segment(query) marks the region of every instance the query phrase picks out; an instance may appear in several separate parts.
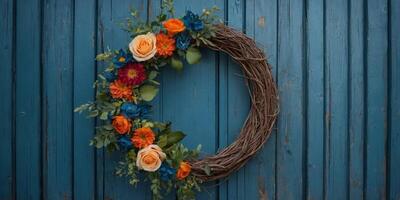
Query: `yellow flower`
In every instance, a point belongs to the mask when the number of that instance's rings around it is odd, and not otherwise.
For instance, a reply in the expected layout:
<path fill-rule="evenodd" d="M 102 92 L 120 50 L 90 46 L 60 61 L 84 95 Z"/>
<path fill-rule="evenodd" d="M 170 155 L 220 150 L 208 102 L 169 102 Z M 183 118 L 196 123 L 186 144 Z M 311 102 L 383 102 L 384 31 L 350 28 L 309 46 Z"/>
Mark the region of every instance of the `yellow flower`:
<path fill-rule="evenodd" d="M 139 35 L 137 36 L 130 42 L 129 47 L 133 57 L 139 62 L 148 60 L 152 58 L 156 53 L 157 52 L 156 43 L 156 36 L 152 33 L 148 33 L 143 35 Z"/>

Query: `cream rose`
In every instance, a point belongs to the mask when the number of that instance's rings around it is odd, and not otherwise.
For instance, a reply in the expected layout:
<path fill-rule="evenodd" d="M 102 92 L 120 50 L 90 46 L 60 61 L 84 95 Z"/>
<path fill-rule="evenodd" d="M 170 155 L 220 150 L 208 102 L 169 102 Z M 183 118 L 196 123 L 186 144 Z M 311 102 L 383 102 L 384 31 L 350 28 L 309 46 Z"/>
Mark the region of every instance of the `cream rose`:
<path fill-rule="evenodd" d="M 149 145 L 139 151 L 137 157 L 136 164 L 139 169 L 144 169 L 142 170 L 153 172 L 159 169 L 161 165 L 163 160 L 166 158 L 166 154 L 162 152 L 161 148 L 159 146 L 155 145 Z"/>
<path fill-rule="evenodd" d="M 154 34 L 149 32 L 149 33 L 143 35 L 139 35 L 134 38 L 129 44 L 129 48 L 134 58 L 138 61 L 145 61 L 150 59 L 155 55 L 157 51 L 156 44 L 156 38 Z"/>

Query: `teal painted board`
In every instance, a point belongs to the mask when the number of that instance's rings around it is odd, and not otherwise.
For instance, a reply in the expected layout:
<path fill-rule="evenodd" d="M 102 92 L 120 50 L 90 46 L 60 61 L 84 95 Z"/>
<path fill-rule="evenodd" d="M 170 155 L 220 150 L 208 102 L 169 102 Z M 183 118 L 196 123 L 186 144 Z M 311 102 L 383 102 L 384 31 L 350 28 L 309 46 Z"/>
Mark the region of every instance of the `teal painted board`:
<path fill-rule="evenodd" d="M 43 62 L 43 95 L 42 109 L 44 110 L 43 123 L 44 134 L 42 143 L 44 144 L 43 149 L 44 153 L 43 167 L 45 171 L 43 175 L 44 187 L 44 199 L 73 199 L 73 193 L 73 108 L 73 85 L 74 81 L 73 76 L 73 17 L 73 1 L 45 0 L 43 6 L 43 50 L 42 54 Z"/>
<path fill-rule="evenodd" d="M 99 0 L 98 10 L 99 14 L 98 18 L 99 22 L 100 34 L 99 38 L 100 42 L 99 47 L 102 52 L 106 51 L 109 49 L 114 49 L 125 48 L 130 41 L 130 37 L 125 31 L 121 30 L 119 23 L 123 22 L 129 15 L 129 8 L 132 7 L 140 11 L 140 16 L 145 20 L 147 16 L 147 4 L 143 1 L 137 1 L 125 0 L 121 1 Z M 115 168 L 119 160 L 122 159 L 122 153 L 118 152 L 109 153 L 104 151 L 103 170 L 104 177 L 103 182 L 104 194 L 103 199 L 128 199 L 134 197 L 138 199 L 151 199 L 150 188 L 144 182 L 138 184 L 136 188 L 132 188 L 132 186 L 128 184 L 128 179 L 115 176 Z M 102 72 L 104 66 L 99 66 L 98 72 Z"/>
<path fill-rule="evenodd" d="M 254 9 L 254 22 L 247 22 L 253 24 L 255 41 L 260 44 L 266 55 L 270 64 L 272 65 L 272 71 L 275 82 L 277 79 L 277 49 L 278 41 L 277 43 L 278 33 L 278 0 L 271 0 L 267 1 L 261 0 L 255 0 L 253 5 Z M 258 189 L 252 192 L 254 199 L 269 199 L 273 200 L 276 199 L 276 190 L 277 186 L 276 181 L 276 174 L 277 166 L 276 156 L 277 148 L 277 129 L 275 124 L 273 131 L 262 150 L 257 157 L 261 160 L 261 164 L 258 167 L 257 180 L 252 187 Z M 251 14 L 251 11 L 247 12 Z"/>
<path fill-rule="evenodd" d="M 365 166 L 365 193 L 366 199 L 383 199 L 387 198 L 386 189 L 386 174 L 387 160 L 386 156 L 387 146 L 387 101 L 387 84 L 388 76 L 387 72 L 388 66 L 388 35 L 387 31 L 388 25 L 388 19 L 387 0 L 378 1 L 370 0 L 367 3 L 367 26 L 366 63 L 367 68 L 366 74 L 367 86 L 366 101 L 367 105 L 366 116 L 366 147 L 365 151 L 367 156 Z"/>
<path fill-rule="evenodd" d="M 400 167 L 400 119 L 400 37 L 397 35 L 400 31 L 400 25 L 397 19 L 400 19 L 400 1 L 395 0 L 391 0 L 389 10 L 390 16 L 389 20 L 390 32 L 389 31 L 390 38 L 388 38 L 390 42 L 389 63 L 390 63 L 388 75 L 389 75 L 388 79 L 390 80 L 389 85 L 389 103 L 390 101 L 388 112 L 389 114 L 388 129 L 388 143 L 389 147 L 388 152 L 388 157 L 389 161 L 387 175 L 388 179 L 386 187 L 388 191 L 387 195 L 388 199 L 395 200 L 400 199 L 400 171 L 398 170 Z"/>
<path fill-rule="evenodd" d="M 278 44 L 277 77 L 279 96 L 280 94 L 280 114 L 277 123 L 278 132 L 277 135 L 277 169 L 276 173 L 277 179 L 277 199 L 292 199 L 303 198 L 304 194 L 304 186 L 305 178 L 303 173 L 304 169 L 304 164 L 303 159 L 305 155 L 304 139 L 305 133 L 305 97 L 304 92 L 305 88 L 304 71 L 304 61 L 305 51 L 303 38 L 305 29 L 304 24 L 305 6 L 303 1 L 294 1 L 284 0 L 278 2 L 278 36 L 277 40 Z"/>
<path fill-rule="evenodd" d="M 348 5 L 346 0 L 335 0 L 326 2 L 326 19 L 325 34 L 326 38 L 325 42 L 326 46 L 325 63 L 326 70 L 325 71 L 325 110 L 326 122 L 325 126 L 326 130 L 325 135 L 325 168 L 326 178 L 325 191 L 326 189 L 325 197 L 331 199 L 345 199 L 348 195 L 348 119 L 348 76 L 349 65 L 348 52 Z"/>
<path fill-rule="evenodd" d="M 216 60 L 216 53 L 211 51 L 202 51 L 202 59 L 207 60 L 207 63 L 201 62 L 195 65 L 186 65 L 182 71 L 178 72 L 167 66 L 162 70 L 163 77 L 161 85 L 162 89 L 161 99 L 162 109 L 162 117 L 163 121 L 171 121 L 173 129 L 182 131 L 188 135 L 183 142 L 186 145 L 190 148 L 196 148 L 198 144 L 202 144 L 202 152 L 206 155 L 214 153 L 218 144 L 215 138 L 217 137 L 216 120 L 217 115 L 216 108 L 216 73 L 218 66 Z M 202 12 L 204 4 L 199 1 L 191 0 L 176 0 L 174 3 L 177 16 L 183 16 L 188 9 L 198 13 Z M 204 191 L 196 196 L 200 199 L 215 199 L 217 188 L 209 186 L 216 183 L 210 183 L 210 185 L 205 186 Z M 222 1 L 212 1 L 212 3 L 217 5 L 222 3 Z"/>
<path fill-rule="evenodd" d="M 349 38 L 349 68 L 349 90 L 350 94 L 348 102 L 349 108 L 348 113 L 349 111 L 349 150 L 349 199 L 363 199 L 364 173 L 363 163 L 364 157 L 365 121 L 365 93 L 364 86 L 365 62 L 364 50 L 365 46 L 364 25 L 364 17 L 365 13 L 363 9 L 365 5 L 363 1 L 352 1 L 350 5 Z"/>
<path fill-rule="evenodd" d="M 16 199 L 41 199 L 41 178 L 42 172 L 41 157 L 42 159 L 41 150 L 41 101 L 41 16 L 41 2 L 38 0 L 33 0 L 28 2 L 23 2 L 17 1 L 16 8 L 16 12 L 21 14 L 17 17 L 16 26 L 16 57 L 16 120 L 16 154 Z M 32 34 L 25 34 L 30 31 Z"/>
<path fill-rule="evenodd" d="M 2 138 L 3 143 L 0 147 L 0 182 L 2 183 L 0 187 L 0 199 L 4 199 L 6 200 L 11 199 L 14 195 L 15 176 L 14 175 L 14 139 L 14 121 L 13 117 L 15 112 L 13 107 L 14 95 L 14 80 L 13 76 L 15 69 L 14 52 L 15 23 L 14 8 L 15 2 L 12 0 L 2 0 L 0 3 L 0 30 L 1 34 L 0 39 L 0 58 L 3 62 L 0 66 L 0 92 L 5 95 L 0 100 L 0 114 L 5 117 L 0 122 L 0 138 Z"/>
<path fill-rule="evenodd" d="M 305 92 L 306 98 L 307 115 L 306 130 L 306 172 L 305 177 L 307 182 L 305 187 L 307 188 L 305 194 L 307 199 L 323 199 L 324 195 L 323 189 L 324 179 L 324 133 L 325 124 L 324 107 L 324 88 L 324 73 L 325 69 L 324 64 L 324 0 L 311 0 L 306 4 L 307 33 L 305 37 L 307 43 L 306 50 L 306 74 L 307 88 Z"/>
<path fill-rule="evenodd" d="M 246 28 L 245 26 L 246 34 L 253 38 L 264 51 L 271 65 L 272 65 L 274 78 L 276 78 L 276 48 L 277 44 L 276 40 L 277 36 L 277 1 L 247 0 L 246 3 Z M 245 181 L 244 179 L 245 187 L 245 198 L 250 199 L 275 199 L 275 195 L 276 183 L 275 179 L 276 167 L 276 132 L 275 129 L 268 140 L 265 146 L 255 158 L 249 161 L 249 162 L 245 167 Z"/>
<path fill-rule="evenodd" d="M 281 112 L 275 129 L 261 152 L 242 169 L 225 179 L 207 184 L 197 199 L 400 199 L 400 161 L 400 128 L 396 122 L 400 120 L 400 96 L 399 33 L 400 2 L 396 0 L 331 0 L 280 1 L 276 0 L 238 0 L 190 1 L 176 0 L 175 4 L 178 15 L 189 9 L 200 12 L 202 8 L 217 5 L 222 9 L 219 15 L 225 23 L 253 37 L 266 54 L 279 88 Z M 0 121 L 0 133 L 3 143 L 0 147 L 0 199 L 152 199 L 147 183 L 139 184 L 137 188 L 132 188 L 125 179 L 114 176 L 114 167 L 122 154 L 96 150 L 87 144 L 98 122 L 72 112 L 74 107 L 95 98 L 91 83 L 104 65 L 94 60 L 95 54 L 106 50 L 125 47 L 130 40 L 128 34 L 121 30 L 118 24 L 128 16 L 130 6 L 137 8 L 143 19 L 154 19 L 160 10 L 161 0 L 135 1 L 90 0 L 86 1 L 68 0 L 34 0 L 29 2 L 2 0 L 0 4 L 0 59 L 0 90 L 4 97 L 0 99 L 0 112 L 3 117 Z M 165 66 L 159 79 L 162 84 L 159 97 L 154 101 L 154 119 L 173 122 L 174 129 L 182 130 L 189 134 L 184 143 L 193 147 L 201 142 L 205 154 L 211 154 L 230 144 L 237 136 L 249 109 L 249 98 L 245 79 L 236 63 L 222 53 L 204 50 L 202 63 L 192 66 L 187 65 L 180 74 Z M 174 192 L 165 199 L 176 199 Z"/>
<path fill-rule="evenodd" d="M 92 86 L 96 75 L 95 62 L 94 57 L 96 54 L 96 17 L 97 13 L 96 0 L 88 0 L 86 1 L 75 1 L 74 10 L 74 52 L 74 58 L 73 62 L 74 72 L 73 76 L 74 82 L 73 89 L 74 93 L 73 108 L 93 100 L 95 93 Z M 89 119 L 80 113 L 75 113 L 73 120 L 73 166 L 74 171 L 73 186 L 73 199 L 96 199 L 96 176 L 95 149 L 88 145 L 88 141 L 94 136 L 94 119 Z"/>

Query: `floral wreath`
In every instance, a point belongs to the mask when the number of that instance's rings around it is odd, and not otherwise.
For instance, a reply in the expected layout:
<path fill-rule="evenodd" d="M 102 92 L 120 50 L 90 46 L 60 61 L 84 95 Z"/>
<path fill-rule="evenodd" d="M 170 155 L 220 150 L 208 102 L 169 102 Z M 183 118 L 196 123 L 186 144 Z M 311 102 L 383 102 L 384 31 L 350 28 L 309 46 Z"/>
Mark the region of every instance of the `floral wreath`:
<path fill-rule="evenodd" d="M 162 191 L 170 191 L 175 188 L 178 199 L 195 199 L 195 190 L 200 191 L 200 182 L 216 180 L 227 176 L 241 167 L 261 148 L 271 133 L 278 111 L 278 98 L 275 84 L 272 77 L 270 67 L 262 50 L 258 48 L 254 41 L 242 33 L 217 22 L 218 18 L 214 14 L 218 9 L 214 7 L 210 9 L 204 9 L 200 16 L 188 10 L 182 18 L 174 18 L 173 0 L 163 0 L 162 10 L 155 20 L 149 23 L 141 22 L 137 17 L 137 11 L 131 10 L 131 16 L 125 24 L 124 28 L 133 38 L 126 49 L 110 51 L 97 55 L 96 60 L 108 63 L 108 67 L 98 75 L 98 79 L 94 85 L 97 91 L 95 101 L 76 107 L 75 112 L 87 111 L 89 117 L 97 117 L 102 121 L 101 126 L 96 127 L 96 134 L 90 143 L 98 148 L 106 147 L 109 151 L 120 150 L 126 153 L 116 170 L 116 174 L 120 176 L 128 176 L 130 184 L 135 186 L 140 180 L 138 174 L 143 172 L 146 178 L 151 184 L 151 189 L 154 199 L 162 199 Z M 184 60 L 189 64 L 197 64 L 201 58 L 200 47 L 205 47 L 228 54 L 241 66 L 243 72 L 247 79 L 251 100 L 251 108 L 247 119 L 236 141 L 215 155 L 199 159 L 200 145 L 194 150 L 189 149 L 179 142 L 186 136 L 182 131 L 173 131 L 170 123 L 157 122 L 149 119 L 151 108 L 150 102 L 157 96 L 159 83 L 157 81 L 160 67 L 168 65 L 177 70 L 182 70 Z"/>

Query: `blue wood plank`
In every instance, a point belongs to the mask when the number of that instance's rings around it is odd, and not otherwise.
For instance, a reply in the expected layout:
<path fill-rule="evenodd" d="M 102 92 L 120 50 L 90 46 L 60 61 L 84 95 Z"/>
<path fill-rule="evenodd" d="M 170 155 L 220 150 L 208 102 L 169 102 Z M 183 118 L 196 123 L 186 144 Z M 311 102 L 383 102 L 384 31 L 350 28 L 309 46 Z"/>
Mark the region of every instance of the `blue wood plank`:
<path fill-rule="evenodd" d="M 13 81 L 14 59 L 13 60 L 14 52 L 14 31 L 15 30 L 14 23 L 14 1 L 10 0 L 3 1 L 0 1 L 0 30 L 1 34 L 0 41 L 0 58 L 2 62 L 0 69 L 0 91 L 4 96 L 4 98 L 0 98 L 0 112 L 4 119 L 0 121 L 0 138 L 2 138 L 2 145 L 0 145 L 0 182 L 2 183 L 0 189 L 0 199 L 11 199 L 14 197 L 13 184 L 15 181 L 13 175 L 13 122 L 14 124 L 13 115 L 13 102 L 14 90 Z"/>
<path fill-rule="evenodd" d="M 99 51 L 106 51 L 107 48 L 116 49 L 127 47 L 130 41 L 129 34 L 122 30 L 118 23 L 123 22 L 129 15 L 129 8 L 133 7 L 140 12 L 141 19 L 146 19 L 147 13 L 147 5 L 146 1 L 134 0 L 136 1 L 127 0 L 119 1 L 103 0 L 99 0 L 99 27 L 100 31 L 99 40 Z M 128 182 L 126 178 L 117 177 L 115 174 L 115 167 L 117 166 L 117 162 L 121 160 L 123 155 L 121 152 L 117 152 L 110 154 L 105 152 L 103 157 L 98 158 L 98 162 L 104 162 L 104 175 L 103 179 L 104 197 L 106 199 L 120 199 L 122 200 L 134 197 L 138 199 L 150 199 L 151 195 L 149 185 L 143 182 L 139 183 L 137 187 L 133 188 Z M 104 66 L 100 64 L 98 71 L 102 71 Z"/>
<path fill-rule="evenodd" d="M 72 151 L 73 143 L 72 139 L 73 133 L 73 41 L 73 1 L 44 0 L 44 19 L 43 35 L 44 41 L 43 48 L 43 90 L 44 128 L 44 152 L 45 186 L 44 193 L 46 199 L 73 199 L 73 149 Z"/>
<path fill-rule="evenodd" d="M 230 57 L 226 62 L 221 63 L 221 67 L 223 64 L 227 66 L 222 68 L 226 71 L 220 71 L 220 77 L 223 76 L 223 79 L 220 86 L 220 97 L 227 102 L 220 102 L 220 106 L 227 106 L 223 109 L 227 112 L 222 113 L 220 110 L 220 116 L 225 116 L 226 127 L 224 131 L 219 134 L 227 134 L 223 138 L 227 139 L 222 143 L 231 144 L 236 139 L 247 116 L 250 106 L 249 94 L 246 85 L 246 81 L 240 68 Z M 244 31 L 245 25 L 246 0 L 228 0 L 226 6 L 227 25 L 240 31 Z M 231 200 L 240 199 L 246 199 L 245 186 L 246 170 L 243 168 L 229 176 L 226 188 L 226 198 Z"/>
<path fill-rule="evenodd" d="M 74 22 L 74 59 L 74 97 L 73 102 L 75 107 L 93 100 L 95 94 L 92 86 L 95 76 L 95 62 L 94 58 L 96 53 L 96 17 L 97 13 L 96 6 L 96 0 L 89 0 L 85 1 L 75 1 Z M 94 134 L 94 119 L 89 119 L 80 113 L 75 113 L 73 126 L 74 130 L 73 141 L 74 147 L 73 152 L 74 160 L 73 164 L 74 172 L 74 180 L 73 184 L 74 188 L 74 199 L 96 199 L 96 186 L 95 153 L 94 147 L 88 145 Z"/>
<path fill-rule="evenodd" d="M 272 64 L 272 68 L 275 79 L 276 77 L 277 43 L 276 39 L 277 37 L 277 1 L 275 0 L 270 1 L 256 0 L 246 0 L 246 34 L 253 37 L 257 43 L 259 47 L 263 49 L 267 57 L 270 64 Z M 276 130 L 274 130 L 264 147 L 257 155 L 257 156 L 248 162 L 245 167 L 245 181 L 246 199 L 275 199 L 276 181 L 275 177 L 276 169 Z"/>
<path fill-rule="evenodd" d="M 367 60 L 367 81 L 366 85 L 367 89 L 367 111 L 366 130 L 367 134 L 366 143 L 366 175 L 365 180 L 366 182 L 365 195 L 367 199 L 384 199 L 387 197 L 386 192 L 386 149 L 387 127 L 387 77 L 387 62 L 388 64 L 387 53 L 388 44 L 387 21 L 388 17 L 387 13 L 387 1 L 379 1 L 369 0 L 367 3 L 367 44 L 366 48 Z"/>
<path fill-rule="evenodd" d="M 390 146 L 388 158 L 389 160 L 389 168 L 388 175 L 389 181 L 387 186 L 386 186 L 389 191 L 388 195 L 388 199 L 395 200 L 400 199 L 400 171 L 398 170 L 400 167 L 400 121 L 400 38 L 398 33 L 400 32 L 400 25 L 397 20 L 400 19 L 400 1 L 394 0 L 390 0 L 390 14 L 389 18 L 390 22 L 390 50 L 389 54 L 390 70 L 389 75 L 390 85 L 389 90 L 390 88 L 389 102 L 390 100 L 389 119 L 389 129 L 390 135 L 388 143 L 389 147 Z"/>
<path fill-rule="evenodd" d="M 326 198 L 333 199 L 347 199 L 348 191 L 348 106 L 347 102 L 348 98 L 348 31 L 347 27 L 348 13 L 347 1 L 343 0 L 326 1 L 326 27 L 325 31 L 326 51 L 325 59 L 326 64 L 325 83 L 326 87 L 325 91 L 326 95 L 325 103 L 326 117 L 326 149 L 325 147 L 326 155 Z"/>
<path fill-rule="evenodd" d="M 307 199 L 323 199 L 324 165 L 324 85 L 324 20 L 324 0 L 310 0 L 307 4 L 307 34 L 306 38 L 307 58 L 307 71 L 303 72 L 307 74 L 308 79 L 307 82 L 307 129 L 307 160 L 303 160 L 307 163 L 306 174 L 307 172 L 306 195 Z"/>
<path fill-rule="evenodd" d="M 18 1 L 16 7 L 17 16 L 16 27 L 17 30 L 16 35 L 16 193 L 18 199 L 41 199 L 41 120 L 41 27 L 41 2 L 37 0 L 26 2 L 22 2 Z M 30 32 L 30 34 L 25 33 Z"/>
<path fill-rule="evenodd" d="M 349 105 L 349 178 L 349 199 L 363 199 L 364 171 L 363 165 L 364 157 L 365 109 L 364 111 L 365 104 L 364 81 L 364 67 L 365 69 L 364 56 L 365 41 L 364 34 L 364 1 L 351 1 L 350 7 L 349 36 L 350 44 L 349 42 L 350 60 L 350 75 L 349 90 L 350 94 Z"/>
<path fill-rule="evenodd" d="M 303 162 L 304 151 L 303 140 L 305 133 L 305 107 L 304 84 L 303 57 L 305 53 L 303 48 L 304 18 L 303 20 L 305 7 L 303 1 L 292 1 L 284 0 L 279 2 L 278 15 L 278 62 L 278 80 L 280 99 L 280 115 L 278 119 L 277 148 L 277 199 L 294 199 L 303 198 L 304 193 L 303 185 L 304 181 L 303 170 Z"/>
<path fill-rule="evenodd" d="M 162 92 L 162 119 L 165 121 L 171 121 L 174 129 L 181 130 L 187 134 L 184 144 L 191 148 L 195 148 L 198 144 L 202 144 L 202 151 L 206 154 L 212 154 L 216 151 L 217 143 L 216 138 L 218 137 L 216 119 L 217 115 L 216 108 L 216 104 L 217 100 L 216 95 L 216 75 L 217 70 L 216 53 L 210 51 L 202 50 L 202 60 L 199 64 L 193 65 L 186 64 L 182 72 L 178 72 L 168 67 L 162 70 L 163 75 Z M 215 5 L 221 5 L 223 1 L 209 1 L 207 5 L 202 1 L 188 0 L 190 1 L 176 0 L 175 2 L 176 16 L 183 16 L 186 10 L 192 10 L 193 12 L 201 14 L 203 8 Z M 197 199 L 216 199 L 217 188 L 211 185 L 215 183 L 203 184 L 203 191 L 197 195 Z"/>

